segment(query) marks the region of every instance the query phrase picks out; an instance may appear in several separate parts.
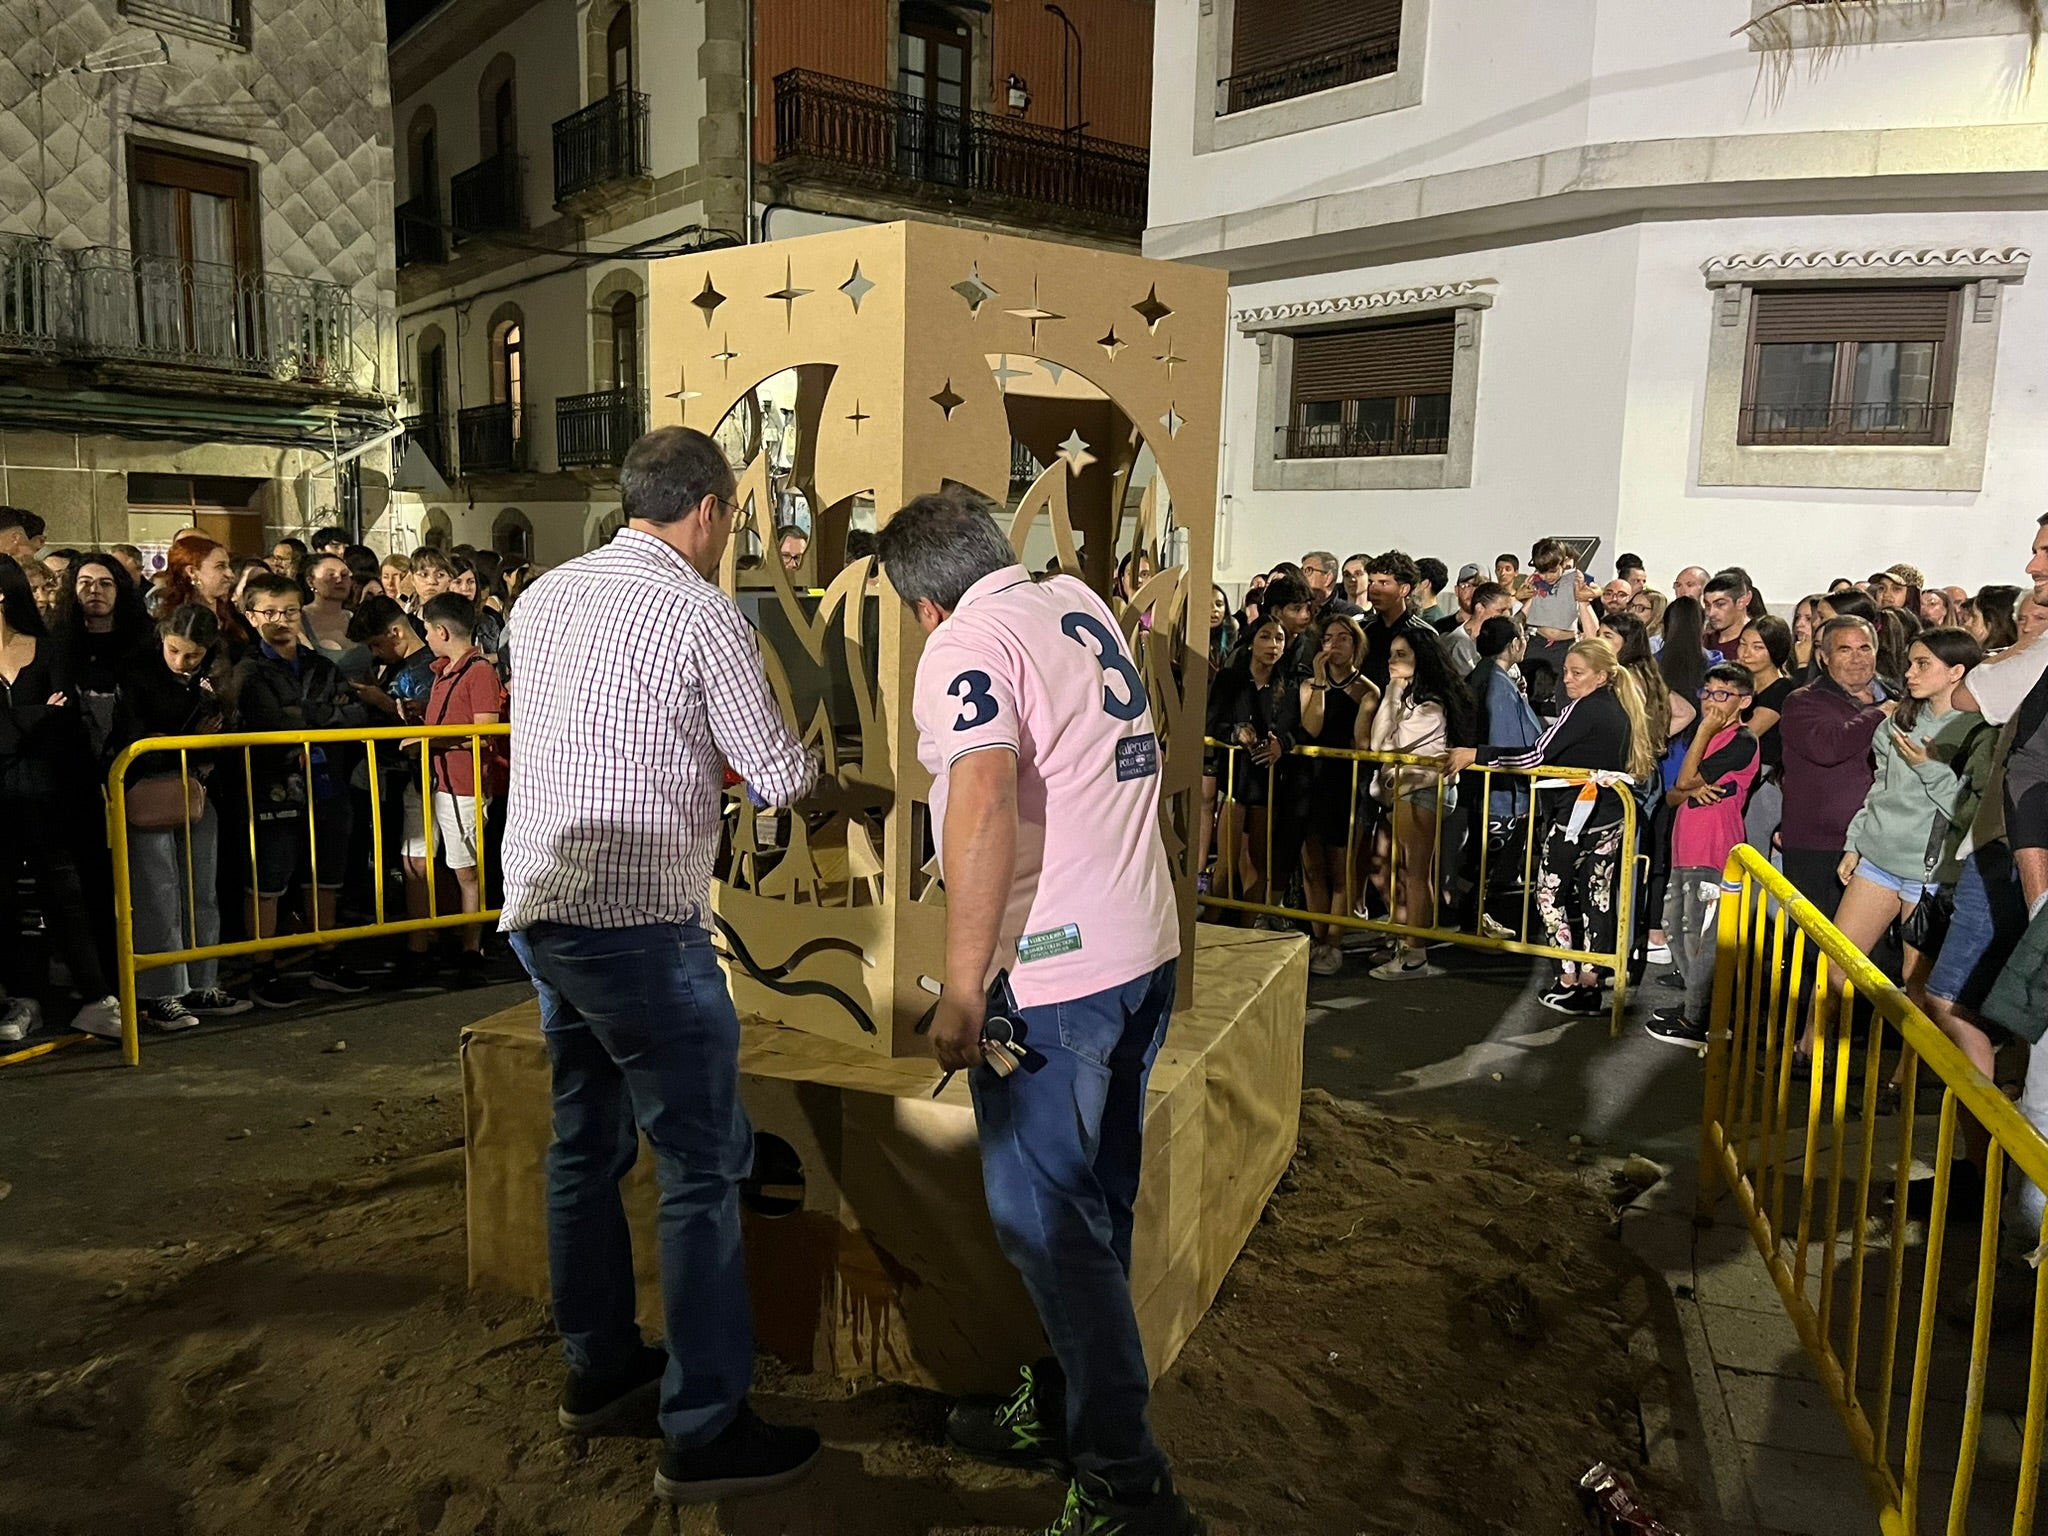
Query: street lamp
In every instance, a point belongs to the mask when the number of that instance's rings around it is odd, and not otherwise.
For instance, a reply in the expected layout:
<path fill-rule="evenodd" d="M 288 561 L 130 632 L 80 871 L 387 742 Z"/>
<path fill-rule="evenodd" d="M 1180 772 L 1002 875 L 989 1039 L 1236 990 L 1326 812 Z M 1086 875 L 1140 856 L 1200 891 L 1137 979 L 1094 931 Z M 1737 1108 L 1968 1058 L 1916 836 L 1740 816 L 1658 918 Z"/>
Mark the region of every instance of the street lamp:
<path fill-rule="evenodd" d="M 1078 29 L 1061 5 L 1054 3 L 1045 3 L 1044 10 L 1054 15 L 1061 23 L 1072 43 L 1074 56 L 1072 111 L 1067 114 L 1067 131 L 1078 135 L 1087 127 L 1083 112 L 1082 43 Z M 1067 90 L 1066 39 L 1063 39 L 1062 58 L 1063 113 L 1067 113 Z"/>

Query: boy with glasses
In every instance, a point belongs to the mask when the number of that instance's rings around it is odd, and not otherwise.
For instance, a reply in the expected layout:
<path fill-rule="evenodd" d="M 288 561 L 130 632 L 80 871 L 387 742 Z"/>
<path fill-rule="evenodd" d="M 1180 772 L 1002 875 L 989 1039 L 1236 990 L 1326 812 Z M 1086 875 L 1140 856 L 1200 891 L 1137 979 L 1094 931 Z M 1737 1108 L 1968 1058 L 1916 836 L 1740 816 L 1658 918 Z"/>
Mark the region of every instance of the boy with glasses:
<path fill-rule="evenodd" d="M 1672 865 L 1662 920 L 1685 980 L 1685 1003 L 1656 1011 L 1644 1027 L 1653 1038 L 1675 1045 L 1703 1047 L 1707 1041 L 1724 864 L 1735 845 L 1745 841 L 1744 809 L 1759 768 L 1759 746 L 1741 718 L 1754 693 L 1752 674 L 1739 664 L 1723 663 L 1709 668 L 1701 695 L 1700 718 L 1674 788 L 1664 798 L 1676 811 L 1672 835 Z"/>

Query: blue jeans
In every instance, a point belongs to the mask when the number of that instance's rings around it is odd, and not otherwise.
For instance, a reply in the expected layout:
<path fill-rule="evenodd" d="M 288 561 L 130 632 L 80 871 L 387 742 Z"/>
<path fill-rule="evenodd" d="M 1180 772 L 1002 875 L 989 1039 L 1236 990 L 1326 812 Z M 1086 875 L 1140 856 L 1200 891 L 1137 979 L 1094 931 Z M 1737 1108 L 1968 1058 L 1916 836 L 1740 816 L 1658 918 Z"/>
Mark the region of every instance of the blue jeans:
<path fill-rule="evenodd" d="M 1025 1044 L 1041 1060 L 1005 1079 L 984 1066 L 971 1071 L 988 1208 L 1003 1252 L 1019 1272 L 1065 1378 L 1068 1448 L 1075 1470 L 1100 1476 L 1121 1493 L 1147 1489 L 1170 1469 L 1148 1425 L 1149 1375 L 1129 1288 L 1133 1209 L 1139 1186 L 1146 1086 L 1171 1014 L 1177 962 L 1171 961 L 1129 983 L 1071 1001 L 1019 1010 Z"/>
<path fill-rule="evenodd" d="M 510 942 L 537 989 L 553 1077 L 553 1141 L 547 1157 L 547 1220 L 553 1311 L 569 1367 L 578 1373 L 607 1374 L 628 1363 L 643 1343 L 636 1322 L 631 1239 L 618 1184 L 636 1160 L 640 1132 L 654 1151 L 660 1195 L 657 1228 L 668 1362 L 658 1416 L 666 1440 L 686 1448 L 712 1440 L 730 1423 L 751 1386 L 754 1346 L 742 1247 L 738 1186 L 752 1167 L 752 1130 L 738 1097 L 738 1018 L 704 928 L 666 924 L 602 930 L 543 923 L 510 934 Z"/>

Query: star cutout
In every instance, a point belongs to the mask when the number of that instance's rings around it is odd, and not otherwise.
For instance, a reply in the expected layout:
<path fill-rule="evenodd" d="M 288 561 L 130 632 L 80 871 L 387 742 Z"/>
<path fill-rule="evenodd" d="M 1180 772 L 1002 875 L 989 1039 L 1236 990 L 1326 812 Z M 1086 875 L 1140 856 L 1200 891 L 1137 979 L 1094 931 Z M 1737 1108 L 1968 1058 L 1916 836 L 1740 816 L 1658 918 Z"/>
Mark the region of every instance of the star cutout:
<path fill-rule="evenodd" d="M 712 322 L 716 310 L 727 298 L 717 291 L 708 272 L 702 290 L 691 302 L 703 313 L 707 329 Z"/>
<path fill-rule="evenodd" d="M 1188 360 L 1177 354 L 1169 339 L 1165 353 L 1156 355 L 1156 360 L 1165 367 L 1171 380 L 1174 368 L 1179 365 L 1184 363 Z"/>
<path fill-rule="evenodd" d="M 687 385 L 686 369 L 679 368 L 678 390 L 670 393 L 665 397 L 682 402 L 701 397 L 701 392 L 688 390 Z"/>
<path fill-rule="evenodd" d="M 1065 370 L 1064 366 L 1047 359 L 1040 359 L 1041 365 L 1053 384 L 1058 385 L 1061 381 Z"/>
<path fill-rule="evenodd" d="M 1114 361 L 1120 351 L 1129 344 L 1119 338 L 1113 326 L 1104 337 L 1098 339 L 1096 344 L 1104 349 L 1110 359 Z"/>
<path fill-rule="evenodd" d="M 941 391 L 929 397 L 932 402 L 940 406 L 948 421 L 955 410 L 966 401 L 952 390 L 949 376 Z"/>
<path fill-rule="evenodd" d="M 730 347 L 729 332 L 725 337 L 723 350 L 717 353 L 712 354 L 712 360 L 720 361 L 724 369 L 725 375 L 729 379 L 730 365 L 731 361 L 736 360 L 741 354 Z"/>
<path fill-rule="evenodd" d="M 1011 380 L 1028 377 L 1028 370 L 1010 367 L 1008 354 L 1003 354 L 997 367 L 992 370 L 992 376 L 998 384 L 999 391 L 1007 392 L 1008 384 Z"/>
<path fill-rule="evenodd" d="M 1175 312 L 1171 308 L 1158 299 L 1155 284 L 1150 287 L 1146 299 L 1130 307 L 1146 321 L 1149 332 L 1156 333 L 1158 324 Z"/>
<path fill-rule="evenodd" d="M 978 263 L 972 264 L 969 277 L 952 286 L 952 290 L 960 295 L 967 302 L 971 315 L 978 319 L 979 308 L 988 300 L 998 296 L 998 291 L 979 278 Z"/>
<path fill-rule="evenodd" d="M 770 300 L 784 302 L 786 329 L 793 324 L 793 307 L 796 300 L 810 294 L 812 290 L 794 288 L 790 259 L 786 257 L 785 270 L 785 283 L 782 289 L 764 296 Z"/>
<path fill-rule="evenodd" d="M 852 304 L 854 312 L 858 313 L 863 298 L 877 285 L 862 274 L 860 263 L 855 261 L 851 276 L 838 290 L 847 296 Z"/>
<path fill-rule="evenodd" d="M 845 419 L 852 423 L 856 434 L 859 435 L 862 423 L 872 417 L 862 411 L 860 402 L 857 398 L 854 412 L 849 414 Z"/>
<path fill-rule="evenodd" d="M 1036 344 L 1039 326 L 1043 323 L 1065 319 L 1063 315 L 1046 310 L 1038 304 L 1038 282 L 1034 279 L 1032 304 L 1027 308 L 1007 310 L 1006 314 L 1029 322 L 1032 341 Z"/>
<path fill-rule="evenodd" d="M 1067 464 L 1071 474 L 1077 475 L 1088 465 L 1096 462 L 1096 456 L 1089 451 L 1089 447 L 1081 437 L 1077 429 L 1073 429 L 1065 440 L 1058 445 L 1058 454 Z"/>
<path fill-rule="evenodd" d="M 1179 416 L 1176 408 L 1170 404 L 1169 411 L 1159 419 L 1161 425 L 1167 432 L 1170 438 L 1176 437 L 1179 430 L 1185 423 L 1185 418 Z"/>

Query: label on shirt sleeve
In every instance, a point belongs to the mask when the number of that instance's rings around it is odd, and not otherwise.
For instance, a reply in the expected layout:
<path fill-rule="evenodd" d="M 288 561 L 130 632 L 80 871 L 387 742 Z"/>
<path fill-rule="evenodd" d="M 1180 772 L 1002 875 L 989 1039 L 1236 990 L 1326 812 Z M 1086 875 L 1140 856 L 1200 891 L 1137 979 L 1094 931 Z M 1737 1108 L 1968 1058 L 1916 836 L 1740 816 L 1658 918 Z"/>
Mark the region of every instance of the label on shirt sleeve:
<path fill-rule="evenodd" d="M 1017 944 L 1018 963 L 1022 965 L 1081 950 L 1082 944 L 1078 924 L 1069 923 L 1058 928 L 1022 935 Z"/>
<path fill-rule="evenodd" d="M 1151 777 L 1158 773 L 1157 741 L 1153 732 L 1137 736 L 1125 738 L 1118 741 L 1115 751 L 1116 778 L 1120 782 Z"/>

